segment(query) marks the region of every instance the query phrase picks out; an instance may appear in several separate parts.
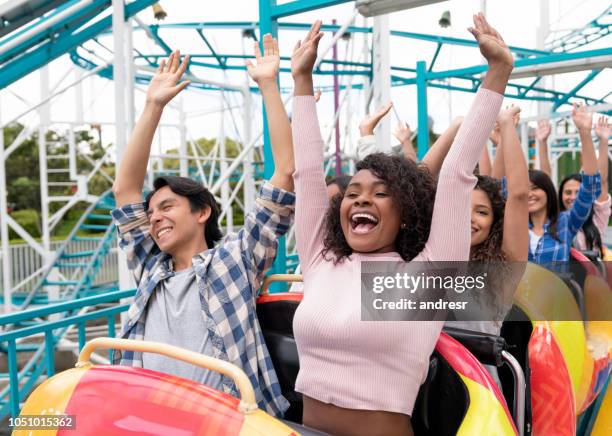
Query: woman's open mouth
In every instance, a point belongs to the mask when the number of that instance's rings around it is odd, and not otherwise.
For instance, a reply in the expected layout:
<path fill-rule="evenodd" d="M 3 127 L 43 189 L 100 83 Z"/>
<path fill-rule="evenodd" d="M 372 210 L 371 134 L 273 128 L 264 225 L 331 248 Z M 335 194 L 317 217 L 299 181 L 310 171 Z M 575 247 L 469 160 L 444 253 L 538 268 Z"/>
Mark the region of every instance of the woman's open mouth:
<path fill-rule="evenodd" d="M 353 233 L 360 235 L 368 234 L 377 226 L 379 222 L 378 218 L 371 214 L 367 213 L 356 213 L 350 216 L 350 226 Z"/>

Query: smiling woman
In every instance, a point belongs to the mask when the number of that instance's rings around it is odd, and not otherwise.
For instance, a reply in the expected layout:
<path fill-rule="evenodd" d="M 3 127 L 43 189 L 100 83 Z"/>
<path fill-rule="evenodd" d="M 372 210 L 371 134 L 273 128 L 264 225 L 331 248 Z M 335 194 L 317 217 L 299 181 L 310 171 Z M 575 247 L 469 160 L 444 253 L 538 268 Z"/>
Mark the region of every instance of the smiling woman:
<path fill-rule="evenodd" d="M 405 261 L 415 257 L 424 247 L 429 235 L 435 194 L 435 182 L 425 166 L 419 166 L 413 162 L 398 156 L 389 156 L 377 153 L 368 156 L 357 164 L 357 172 L 351 181 L 343 198 L 338 198 L 332 201 L 326 215 L 324 246 L 324 255 L 333 254 L 337 263 L 354 251 L 369 253 L 397 252 Z"/>
<path fill-rule="evenodd" d="M 377 154 L 370 155 L 357 164 L 357 171 L 343 196 L 335 196 L 330 205 L 327 195 L 323 167 L 323 143 L 317 117 L 313 88 L 312 72 L 320 38 L 320 21 L 314 24 L 302 42 L 297 44 L 292 57 L 292 72 L 295 83 L 292 126 L 295 161 L 296 215 L 296 243 L 304 278 L 304 297 L 294 315 L 294 334 L 299 354 L 300 368 L 295 385 L 304 398 L 303 424 L 333 434 L 378 435 L 412 435 L 411 416 L 419 387 L 427 374 L 429 358 L 442 328 L 442 321 L 406 323 L 361 321 L 361 261 L 468 261 L 470 238 L 469 231 L 471 193 L 476 181 L 472 173 L 495 121 L 513 62 L 508 49 L 497 32 L 480 15 L 474 17 L 475 28 L 471 30 L 479 43 L 482 55 L 489 61 L 489 71 L 440 171 L 436 193 L 434 182 L 426 170 L 403 158 Z"/>

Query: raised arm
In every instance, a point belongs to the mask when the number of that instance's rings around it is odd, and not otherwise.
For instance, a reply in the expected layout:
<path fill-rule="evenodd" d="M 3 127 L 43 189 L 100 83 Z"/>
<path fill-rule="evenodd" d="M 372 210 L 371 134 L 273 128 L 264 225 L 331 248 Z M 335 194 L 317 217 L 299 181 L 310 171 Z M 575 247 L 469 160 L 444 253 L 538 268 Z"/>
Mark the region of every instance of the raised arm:
<path fill-rule="evenodd" d="M 528 197 L 529 193 L 529 178 L 527 165 L 515 127 L 513 119 L 521 111 L 517 106 L 501 111 L 498 117 L 498 121 L 504 153 L 504 163 L 507 187 L 507 196 L 504 217 L 504 223 L 502 249 L 509 261 L 526 261 L 528 257 L 528 249 L 529 237 L 528 233 L 529 225 Z"/>
<path fill-rule="evenodd" d="M 295 162 L 294 178 L 296 194 L 295 230 L 297 250 L 303 273 L 307 274 L 311 265 L 323 248 L 323 229 L 324 217 L 328 207 L 328 202 L 323 164 L 323 153 L 324 143 L 321 135 L 313 92 L 312 72 L 317 55 L 318 44 L 323 34 L 319 32 L 322 23 L 318 20 L 313 25 L 302 42 L 297 43 L 292 56 L 292 73 L 295 85 L 294 89 L 292 127 Z"/>
<path fill-rule="evenodd" d="M 497 179 L 502 179 L 505 175 L 504 161 L 503 148 L 501 142 L 500 128 L 498 123 L 496 121 L 495 127 L 491 133 L 489 138 L 495 146 L 495 151 L 494 160 L 492 166 L 491 176 Z"/>
<path fill-rule="evenodd" d="M 601 185 L 600 174 L 598 173 L 597 162 L 593 143 L 591 135 L 592 123 L 592 113 L 587 111 L 584 105 L 579 106 L 574 103 L 574 108 L 572 113 L 572 117 L 579 134 L 582 150 L 582 169 L 583 175 L 581 185 L 577 196 L 569 212 L 569 217 L 568 226 L 571 238 L 575 235 L 582 226 L 588 217 L 594 202 L 600 194 Z"/>
<path fill-rule="evenodd" d="M 599 147 L 598 166 L 601 177 L 601 193 L 597 200 L 597 201 L 602 202 L 606 201 L 609 195 L 608 190 L 608 145 L 610 134 L 610 125 L 606 116 L 599 117 L 595 127 L 596 136 L 598 137 Z"/>
<path fill-rule="evenodd" d="M 575 125 L 578 131 L 581 144 L 582 169 L 585 175 L 593 175 L 598 172 L 597 160 L 591 134 L 592 124 L 592 112 L 588 112 L 585 106 L 574 103 L 574 107 L 572 113 L 572 117 Z"/>
<path fill-rule="evenodd" d="M 500 179 L 506 176 L 506 165 L 504 153 L 503 139 L 500 128 L 499 122 L 495 122 L 495 127 L 490 136 L 491 141 L 496 145 L 496 151 L 491 175 L 495 178 Z M 520 108 L 517 110 L 512 110 L 512 119 L 513 127 L 516 129 L 520 121 Z M 513 109 L 513 104 L 505 109 L 508 110 Z"/>
<path fill-rule="evenodd" d="M 438 138 L 430 148 L 422 160 L 422 164 L 428 168 L 431 174 L 437 177 L 444 161 L 453 143 L 464 118 L 462 116 L 454 118 L 450 125 Z"/>
<path fill-rule="evenodd" d="M 153 138 L 165 105 L 189 84 L 189 80 L 178 83 L 186 70 L 189 60 L 187 55 L 180 64 L 180 51 L 174 51 L 167 61 L 162 60 L 158 69 L 151 81 L 147 92 L 144 110 L 136 124 L 122 158 L 113 187 L 116 200 L 119 207 L 129 204 L 142 202 L 142 191 Z"/>
<path fill-rule="evenodd" d="M 360 123 L 359 126 L 360 136 L 357 143 L 357 150 L 356 148 L 357 159 L 360 160 L 370 154 L 382 151 L 376 142 L 374 135 L 374 129 L 383 117 L 388 113 L 392 106 L 392 102 L 390 102 L 381 107 L 375 112 L 366 116 Z"/>
<path fill-rule="evenodd" d="M 470 242 L 470 208 L 472 191 L 476 182 L 473 172 L 489 134 L 492 129 L 503 99 L 503 94 L 513 66 L 513 58 L 507 46 L 499 34 L 487 22 L 482 13 L 474 16 L 475 27 L 469 29 L 478 41 L 480 50 L 489 65 L 488 72 L 464 121 L 458 131 L 454 142 L 440 170 L 432 220 L 430 235 L 421 257 L 431 260 L 464 261 L 469 260 Z M 466 231 L 457 232 L 458 228 Z"/>
<path fill-rule="evenodd" d="M 489 152 L 487 147 L 485 146 L 481 154 L 478 165 L 479 169 L 479 174 L 485 176 L 491 176 L 492 170 L 491 162 Z"/>
<path fill-rule="evenodd" d="M 265 106 L 275 170 L 269 182 L 274 186 L 292 192 L 294 188 L 293 180 L 294 164 L 291 125 L 283 103 L 278 86 L 277 79 L 280 62 L 280 58 L 277 40 L 267 33 L 263 39 L 263 57 L 260 51 L 258 43 L 254 42 L 254 53 L 257 64 L 253 64 L 250 60 L 246 61 L 247 69 L 250 77 L 258 84 Z"/>
<path fill-rule="evenodd" d="M 538 153 L 540 170 L 547 174 L 550 177 L 552 177 L 552 172 L 549 158 L 548 143 L 548 139 L 551 132 L 551 126 L 550 121 L 546 119 L 538 120 L 538 125 L 536 131 L 536 140 L 538 148 Z"/>
<path fill-rule="evenodd" d="M 403 154 L 405 158 L 414 162 L 417 162 L 417 157 L 412 140 L 413 136 L 412 132 L 407 122 L 399 122 L 392 134 L 401 142 Z"/>

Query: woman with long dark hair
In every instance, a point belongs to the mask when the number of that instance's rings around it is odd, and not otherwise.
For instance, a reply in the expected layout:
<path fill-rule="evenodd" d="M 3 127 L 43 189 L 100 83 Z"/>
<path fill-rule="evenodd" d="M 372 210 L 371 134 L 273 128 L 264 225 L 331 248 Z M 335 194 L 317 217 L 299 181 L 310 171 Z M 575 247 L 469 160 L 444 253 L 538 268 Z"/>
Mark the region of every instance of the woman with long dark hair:
<path fill-rule="evenodd" d="M 295 314 L 294 332 L 300 358 L 300 368 L 295 389 L 304 395 L 304 424 L 333 434 L 406 435 L 413 434 L 410 418 L 419 387 L 427 374 L 429 358 L 442 328 L 442 321 L 373 323 L 361 321 L 361 262 L 375 260 L 398 262 L 468 261 L 470 237 L 467 231 L 470 219 L 470 198 L 476 180 L 473 171 L 497 116 L 513 63 L 512 55 L 501 37 L 480 14 L 474 17 L 475 28 L 470 29 L 489 64 L 487 75 L 441 169 L 437 184 L 426 169 L 402 157 L 374 154 L 360 162 L 343 198 L 335 197 L 330 206 L 326 193 L 323 169 L 323 145 L 313 95 L 312 70 L 317 56 L 320 22 L 315 24 L 301 44 L 297 45 L 292 58 L 292 73 L 295 81 L 293 118 L 296 200 L 296 241 L 304 276 L 304 297 Z"/>
<path fill-rule="evenodd" d="M 582 251 L 596 251 L 599 257 L 604 258 L 604 249 L 603 238 L 610 217 L 612 200 L 608 192 L 608 144 L 610 133 L 610 125 L 606 116 L 599 117 L 595 126 L 595 133 L 599 142 L 599 155 L 597 161 L 598 167 L 601 177 L 601 193 L 594 203 L 591 212 L 582 227 L 578 232 L 573 242 L 573 246 Z M 580 188 L 582 178 L 581 174 L 571 174 L 563 179 L 559 187 L 558 196 L 560 210 L 564 211 L 571 208 Z M 540 160 L 540 168 L 551 177 L 551 168 L 548 156 L 548 138 L 551 132 L 551 126 L 549 120 L 540 120 L 536 131 Z"/>
<path fill-rule="evenodd" d="M 587 220 L 594 202 L 600 194 L 602 182 L 591 136 L 592 120 L 592 113 L 588 112 L 584 106 L 575 105 L 571 116 L 578 131 L 582 148 L 582 159 L 583 169 L 580 183 L 575 200 L 568 209 L 560 209 L 559 203 L 554 185 L 548 174 L 539 170 L 533 170 L 529 172 L 531 186 L 529 198 L 530 228 L 530 239 L 529 260 L 541 264 L 548 264 L 552 262 L 565 262 L 569 260 L 569 251 L 574 238 Z"/>

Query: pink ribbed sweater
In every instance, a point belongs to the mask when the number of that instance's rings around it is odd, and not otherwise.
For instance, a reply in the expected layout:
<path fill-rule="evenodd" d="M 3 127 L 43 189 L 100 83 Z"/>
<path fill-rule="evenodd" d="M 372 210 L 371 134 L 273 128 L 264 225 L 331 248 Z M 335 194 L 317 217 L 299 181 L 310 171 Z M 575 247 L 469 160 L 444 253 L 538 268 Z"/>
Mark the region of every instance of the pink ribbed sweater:
<path fill-rule="evenodd" d="M 294 317 L 294 332 L 300 359 L 300 369 L 296 383 L 296 390 L 312 398 L 344 408 L 397 412 L 411 415 L 419 388 L 426 376 L 429 359 L 441 330 L 443 322 L 406 321 L 402 322 L 364 322 L 360 320 L 360 261 L 365 260 L 402 260 L 398 253 L 370 254 L 353 254 L 349 259 L 337 265 L 323 259 L 321 252 L 324 229 L 323 222 L 328 203 L 323 168 L 323 147 L 314 98 L 310 96 L 295 96 L 293 103 L 293 119 L 292 123 L 296 170 L 294 174 L 296 194 L 296 243 L 304 277 L 304 297 Z M 471 193 L 476 181 L 473 171 L 500 109 L 503 96 L 485 89 L 480 89 L 462 125 L 440 171 L 429 240 L 423 250 L 413 261 L 467 261 L 469 256 Z"/>

